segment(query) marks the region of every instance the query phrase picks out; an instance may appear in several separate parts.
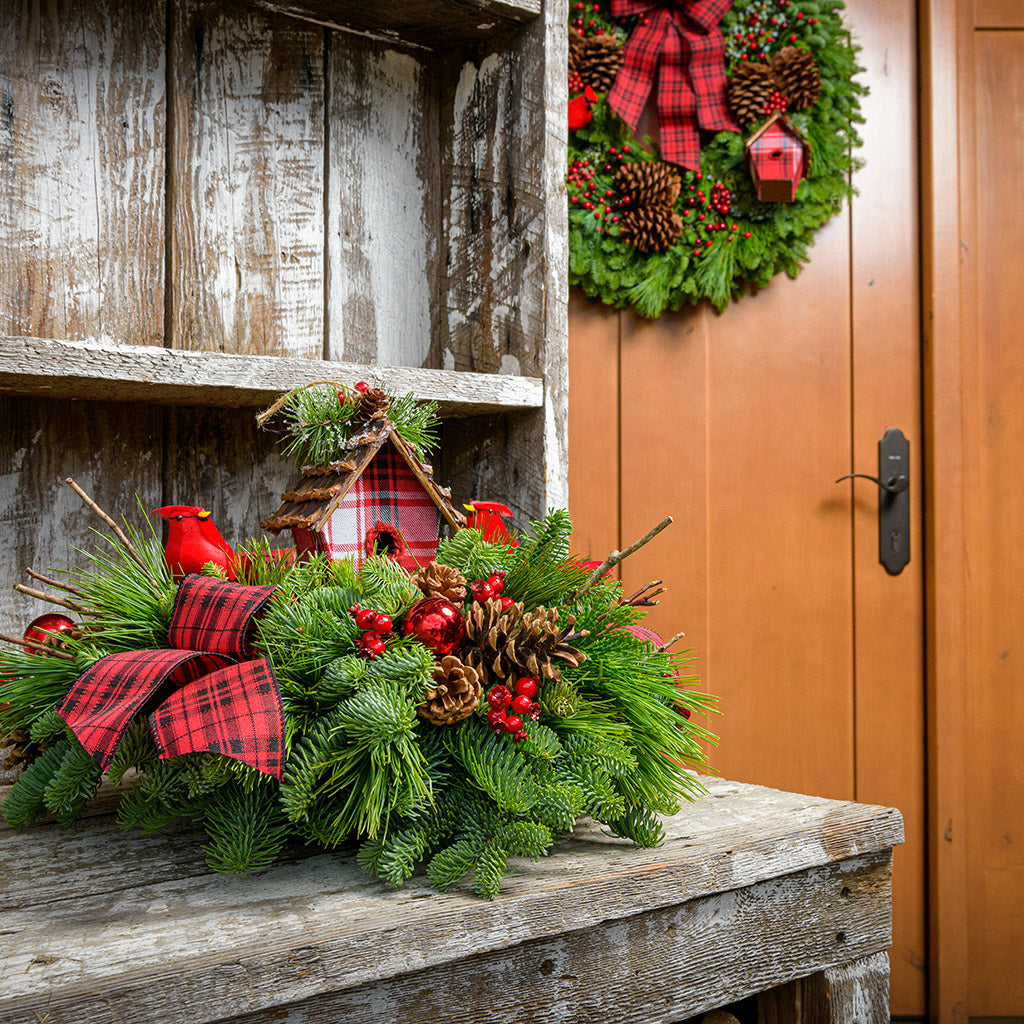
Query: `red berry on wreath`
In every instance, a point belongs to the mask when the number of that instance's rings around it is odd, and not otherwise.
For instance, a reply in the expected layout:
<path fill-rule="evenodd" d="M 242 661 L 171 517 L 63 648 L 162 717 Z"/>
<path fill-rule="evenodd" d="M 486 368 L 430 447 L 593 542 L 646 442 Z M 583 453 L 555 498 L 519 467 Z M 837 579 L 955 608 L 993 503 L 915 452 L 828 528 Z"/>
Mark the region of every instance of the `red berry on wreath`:
<path fill-rule="evenodd" d="M 369 389 L 369 385 L 365 381 L 361 381 L 355 384 L 355 389 L 360 392 L 365 392 Z"/>
<path fill-rule="evenodd" d="M 482 604 L 495 596 L 493 587 L 485 581 L 478 581 L 470 586 L 474 600 Z"/>
<path fill-rule="evenodd" d="M 512 735 L 513 742 L 517 743 L 528 738 L 528 734 L 523 730 L 520 730 Z"/>
<path fill-rule="evenodd" d="M 532 703 L 530 697 L 523 695 L 519 695 L 512 700 L 511 706 L 513 711 L 520 716 L 528 713 Z"/>
<path fill-rule="evenodd" d="M 377 612 L 367 608 L 360 608 L 354 616 L 357 627 L 362 630 L 368 630 L 372 629 L 377 618 Z"/>
<path fill-rule="evenodd" d="M 503 709 L 511 703 L 512 695 L 508 688 L 502 685 L 495 685 L 487 692 L 487 700 L 491 708 L 498 708 Z"/>
<path fill-rule="evenodd" d="M 512 598 L 508 597 L 501 597 L 500 601 L 501 605 L 501 610 L 505 611 L 509 608 L 515 603 Z"/>
<path fill-rule="evenodd" d="M 537 692 L 538 688 L 539 678 L 535 676 L 520 677 L 515 684 L 515 690 L 516 694 L 525 696 L 531 699 Z"/>
<path fill-rule="evenodd" d="M 535 702 L 531 704 L 528 714 L 528 716 L 533 722 L 539 721 L 541 714 L 541 705 Z"/>
<path fill-rule="evenodd" d="M 385 636 L 391 632 L 393 627 L 392 619 L 388 616 L 382 613 L 377 613 L 371 627 L 376 634 L 380 636 Z"/>
<path fill-rule="evenodd" d="M 502 724 L 502 728 L 504 728 L 505 712 L 503 707 L 492 707 L 487 714 L 487 721 L 490 726 L 500 723 Z"/>
<path fill-rule="evenodd" d="M 504 720 L 504 727 L 507 733 L 514 734 L 522 730 L 522 719 L 516 715 L 511 715 Z"/>

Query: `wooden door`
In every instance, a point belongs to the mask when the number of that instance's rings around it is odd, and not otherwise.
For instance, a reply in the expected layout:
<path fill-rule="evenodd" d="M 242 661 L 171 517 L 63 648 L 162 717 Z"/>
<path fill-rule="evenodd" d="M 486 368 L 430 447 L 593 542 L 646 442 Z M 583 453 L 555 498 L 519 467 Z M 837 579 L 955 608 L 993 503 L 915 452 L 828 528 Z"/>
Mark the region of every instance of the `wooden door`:
<path fill-rule="evenodd" d="M 574 299 L 570 316 L 570 500 L 577 524 L 577 547 L 596 558 L 639 537 L 665 514 L 676 523 L 622 566 L 627 589 L 661 576 L 671 588 L 648 622 L 668 637 L 683 628 L 705 686 L 721 697 L 722 717 L 710 724 L 721 738 L 711 762 L 725 776 L 796 791 L 898 806 L 906 819 L 907 843 L 896 852 L 892 1004 L 894 1014 L 925 1013 L 925 749 L 922 536 L 914 526 L 911 563 L 900 576 L 889 576 L 878 563 L 877 488 L 864 481 L 833 483 L 844 472 L 877 472 L 877 442 L 888 427 L 900 427 L 911 440 L 914 519 L 921 521 L 920 371 L 916 131 L 916 14 L 914 2 L 850 1 L 846 8 L 871 92 L 864 104 L 864 167 L 855 178 L 860 196 L 821 232 L 798 280 L 779 279 L 718 315 L 703 307 L 647 322 Z"/>
<path fill-rule="evenodd" d="M 941 966 L 934 993 L 935 1015 L 944 1022 L 975 1017 L 1024 1018 L 1024 698 L 1021 643 L 1024 602 L 1020 581 L 1024 563 L 1024 466 L 1019 449 L 1024 432 L 1024 361 L 1019 330 L 1024 314 L 1024 257 L 1019 250 L 1024 216 L 1017 198 L 1024 147 L 1024 6 L 1004 0 L 979 0 L 972 4 L 935 0 L 925 6 L 924 35 L 929 72 L 926 112 L 932 129 L 926 149 L 926 257 L 929 336 L 926 386 L 931 393 L 928 416 L 934 511 L 929 631 L 933 638 L 930 731 L 933 749 L 933 943 Z"/>

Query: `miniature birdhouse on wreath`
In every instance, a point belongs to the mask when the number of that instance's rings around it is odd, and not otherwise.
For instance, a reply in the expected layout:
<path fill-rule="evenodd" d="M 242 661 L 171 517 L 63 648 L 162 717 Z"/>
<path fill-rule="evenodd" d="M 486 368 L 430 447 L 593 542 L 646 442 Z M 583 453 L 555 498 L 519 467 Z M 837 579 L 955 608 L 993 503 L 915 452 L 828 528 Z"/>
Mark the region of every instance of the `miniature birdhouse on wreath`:
<path fill-rule="evenodd" d="M 310 553 L 326 553 L 332 561 L 352 557 L 357 564 L 375 554 L 384 554 L 411 571 L 429 562 L 436 554 L 442 517 L 454 530 L 463 526 L 466 520 L 450 501 L 450 491 L 434 482 L 432 468 L 421 461 L 387 418 L 372 424 L 352 438 L 342 459 L 324 465 L 303 467 L 301 482 L 282 496 L 283 504 L 274 516 L 260 522 L 263 529 L 275 533 L 290 528 L 298 557 Z"/>
<path fill-rule="evenodd" d="M 758 199 L 764 202 L 792 202 L 796 197 L 797 186 L 810 168 L 810 146 L 786 116 L 777 111 L 745 141 L 745 154 L 748 168 L 755 186 Z"/>

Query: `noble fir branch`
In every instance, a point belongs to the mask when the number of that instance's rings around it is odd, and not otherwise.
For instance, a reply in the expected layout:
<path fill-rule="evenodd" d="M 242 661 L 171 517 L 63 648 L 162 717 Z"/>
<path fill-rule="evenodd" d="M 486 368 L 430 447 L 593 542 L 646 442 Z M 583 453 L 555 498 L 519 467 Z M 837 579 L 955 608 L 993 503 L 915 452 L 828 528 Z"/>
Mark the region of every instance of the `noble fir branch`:
<path fill-rule="evenodd" d="M 51 708 L 33 722 L 29 731 L 30 742 L 44 746 L 50 746 L 58 740 L 65 737 L 67 733 L 67 727 L 64 721 L 57 712 L 55 708 Z"/>
<path fill-rule="evenodd" d="M 61 740 L 46 751 L 30 765 L 16 781 L 3 804 L 2 814 L 12 828 L 19 829 L 28 827 L 46 812 L 45 797 L 47 787 L 60 768 L 71 745 L 67 740 Z"/>
<path fill-rule="evenodd" d="M 121 783 L 126 772 L 133 768 L 142 771 L 148 769 L 156 763 L 158 754 L 148 722 L 144 717 L 132 723 L 126 731 L 107 769 L 110 781 L 117 786 Z"/>
<path fill-rule="evenodd" d="M 469 839 L 460 839 L 434 855 L 427 867 L 428 879 L 433 887 L 442 892 L 447 892 L 457 882 L 471 871 L 475 865 L 480 844 Z"/>
<path fill-rule="evenodd" d="M 528 764 L 512 744 L 503 736 L 496 736 L 476 717 L 465 720 L 452 734 L 451 747 L 456 757 L 474 781 L 502 812 L 527 812 L 537 801 L 536 784 Z"/>
<path fill-rule="evenodd" d="M 82 808 L 96 792 L 102 773 L 98 764 L 77 741 L 68 743 L 68 748 L 60 765 L 47 784 L 43 796 L 46 809 L 57 816 L 59 823 L 65 827 L 70 826 Z"/>
<path fill-rule="evenodd" d="M 583 584 L 589 572 L 576 562 L 569 560 L 569 549 L 572 524 L 567 512 L 559 509 L 550 511 L 544 519 L 531 525 L 520 545 L 511 554 L 502 594 L 532 609 L 542 605 L 549 607 L 561 604 Z"/>
<path fill-rule="evenodd" d="M 202 813 L 206 801 L 201 798 L 194 798 L 190 795 L 188 763 L 186 759 L 178 758 L 156 762 L 140 775 L 138 784 L 122 798 L 118 808 L 117 818 L 119 827 L 125 830 L 135 828 L 147 835 L 158 831 L 179 818 L 196 816 Z"/>
<path fill-rule="evenodd" d="M 436 559 L 439 563 L 459 570 L 469 580 L 484 579 L 496 571 L 509 571 L 514 561 L 515 548 L 510 543 L 495 543 L 485 540 L 481 531 L 474 528 L 464 528 L 439 543 Z"/>
<path fill-rule="evenodd" d="M 614 834 L 630 839 L 637 847 L 654 848 L 661 846 L 665 837 L 664 830 L 658 817 L 647 808 L 635 806 L 627 806 L 623 815 L 616 819 L 606 822 Z"/>
<path fill-rule="evenodd" d="M 362 596 L 360 601 L 362 605 L 395 617 L 415 601 L 422 597 L 422 593 L 411 581 L 409 573 L 393 559 L 383 556 L 375 556 L 365 560 L 358 570 L 358 581 Z"/>
<path fill-rule="evenodd" d="M 289 833 L 289 824 L 274 797 L 273 790 L 265 786 L 248 790 L 239 784 L 232 784 L 218 789 L 206 809 L 203 823 L 208 839 L 203 848 L 208 864 L 214 871 L 227 874 L 244 874 L 269 867 L 278 856 Z"/>

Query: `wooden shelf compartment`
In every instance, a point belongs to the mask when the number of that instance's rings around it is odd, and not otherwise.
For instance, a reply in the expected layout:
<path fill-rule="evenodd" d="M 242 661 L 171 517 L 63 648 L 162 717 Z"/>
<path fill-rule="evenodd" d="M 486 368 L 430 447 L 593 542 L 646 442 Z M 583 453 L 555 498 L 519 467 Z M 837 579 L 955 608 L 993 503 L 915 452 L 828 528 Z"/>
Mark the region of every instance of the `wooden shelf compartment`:
<path fill-rule="evenodd" d="M 0 394 L 232 408 L 265 406 L 292 388 L 323 379 L 351 383 L 361 379 L 384 382 L 394 394 L 412 392 L 420 399 L 438 401 L 441 416 L 458 417 L 537 409 L 543 406 L 544 390 L 542 379 L 509 375 L 379 366 L 309 359 L 176 350 L 147 346 L 117 345 L 20 337 L 0 337 Z"/>
<path fill-rule="evenodd" d="M 363 32 L 383 39 L 409 42 L 428 47 L 449 47 L 458 42 L 490 38 L 512 32 L 541 14 L 542 0 L 404 0 L 400 3 L 380 4 L 367 3 L 363 0 L 253 0 L 257 7 L 335 28 Z"/>

